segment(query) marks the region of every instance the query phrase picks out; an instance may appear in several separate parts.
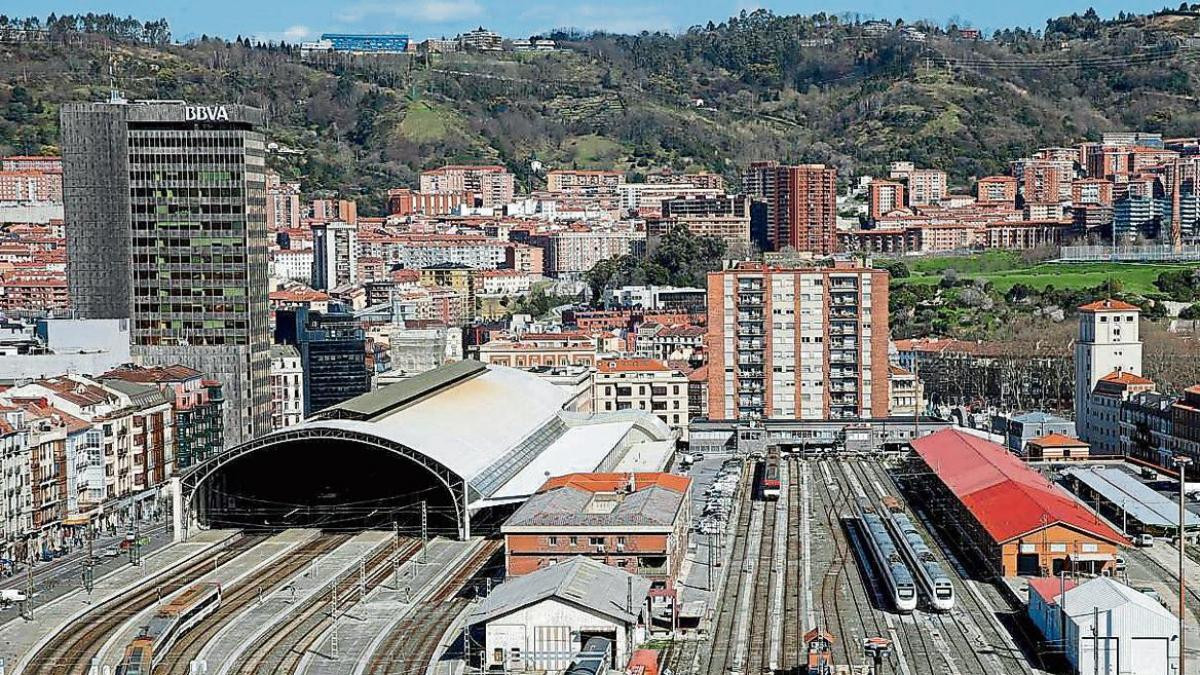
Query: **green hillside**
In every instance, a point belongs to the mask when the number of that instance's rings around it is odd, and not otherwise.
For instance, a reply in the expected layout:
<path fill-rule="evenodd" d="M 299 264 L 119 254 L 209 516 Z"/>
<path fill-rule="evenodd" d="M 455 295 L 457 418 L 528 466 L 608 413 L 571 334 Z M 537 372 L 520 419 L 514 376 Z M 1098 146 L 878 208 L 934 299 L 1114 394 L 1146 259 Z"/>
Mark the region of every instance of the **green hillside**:
<path fill-rule="evenodd" d="M 661 168 L 719 171 L 734 179 L 739 165 L 758 159 L 831 162 L 845 174 L 879 171 L 889 161 L 904 159 L 947 169 L 956 185 L 967 188 L 971 176 L 1004 171 L 1010 160 L 1035 148 L 1097 138 L 1103 131 L 1134 128 L 1174 135 L 1200 135 L 1200 67 L 1200 4 L 1154 15 L 1101 20 L 1092 13 L 1052 20 L 1041 30 L 1005 29 L 986 41 L 964 40 L 951 28 L 870 25 L 829 15 L 783 16 L 757 11 L 674 35 L 553 34 L 564 48 L 553 53 L 455 54 L 429 59 L 399 55 L 366 57 L 328 56 L 305 62 L 295 47 L 203 38 L 182 46 L 169 43 L 166 25 L 100 17 L 57 17 L 32 23 L 0 18 L 0 26 L 52 27 L 48 42 L 0 41 L 0 153 L 55 152 L 58 141 L 57 108 L 64 101 L 105 99 L 111 71 L 126 97 L 242 102 L 262 107 L 270 113 L 269 140 L 305 153 L 272 158 L 278 171 L 303 180 L 306 188 L 362 197 L 364 213 L 380 207 L 383 188 L 412 183 L 417 171 L 447 162 L 489 161 L 507 164 L 528 188 L 539 184 L 527 167 L 534 158 L 549 167 L 617 166 L 633 174 Z"/>

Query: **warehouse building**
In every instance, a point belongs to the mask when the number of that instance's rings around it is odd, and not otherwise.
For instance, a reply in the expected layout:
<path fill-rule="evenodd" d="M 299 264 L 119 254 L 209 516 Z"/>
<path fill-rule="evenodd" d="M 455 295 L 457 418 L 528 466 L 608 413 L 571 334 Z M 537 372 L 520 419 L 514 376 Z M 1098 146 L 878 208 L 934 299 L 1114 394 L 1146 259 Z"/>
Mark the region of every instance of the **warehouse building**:
<path fill-rule="evenodd" d="M 1077 586 L 1068 580 L 1062 586 L 1057 579 L 1044 579 L 1045 584 L 1031 583 L 1028 615 L 1049 643 L 1062 649 L 1074 673 L 1112 675 L 1131 673 L 1173 673 L 1178 668 L 1178 619 L 1153 598 L 1108 577 L 1097 577 Z"/>
<path fill-rule="evenodd" d="M 944 525 L 944 530 L 965 549 L 974 552 L 989 567 L 1002 576 L 1044 576 L 1072 570 L 1095 575 L 1112 567 L 1118 547 L 1129 542 L 1064 490 L 1051 483 L 1002 446 L 954 429 L 947 429 L 913 441 L 919 478 L 913 485 Z"/>
<path fill-rule="evenodd" d="M 619 670 L 627 663 L 634 647 L 645 640 L 648 615 L 647 600 L 650 584 L 649 580 L 583 557 L 575 557 L 567 561 L 505 582 L 492 591 L 467 618 L 467 624 L 477 637 L 482 634 L 485 670 L 510 672 L 561 671 L 568 667 L 573 657 L 591 637 L 602 637 L 613 643 L 612 665 Z"/>

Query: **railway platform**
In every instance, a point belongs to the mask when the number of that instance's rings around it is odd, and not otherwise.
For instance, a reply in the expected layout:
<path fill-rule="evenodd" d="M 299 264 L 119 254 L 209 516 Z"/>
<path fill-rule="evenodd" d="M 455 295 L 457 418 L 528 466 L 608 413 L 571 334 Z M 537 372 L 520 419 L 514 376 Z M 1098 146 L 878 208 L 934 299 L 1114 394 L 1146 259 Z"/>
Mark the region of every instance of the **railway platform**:
<path fill-rule="evenodd" d="M 197 579 L 195 583 L 208 582 L 218 582 L 226 591 L 257 575 L 261 575 L 291 552 L 317 537 L 320 531 L 310 529 L 295 529 L 282 532 L 256 545 L 232 560 Z M 98 661 L 102 666 L 111 666 L 114 672 L 123 655 L 125 647 L 151 619 L 158 607 L 169 600 L 170 595 L 125 622 L 105 643 L 97 654 Z"/>
<path fill-rule="evenodd" d="M 16 664 L 15 672 L 21 672 L 23 660 L 36 651 L 38 647 L 96 605 L 121 595 L 144 584 L 152 583 L 155 578 L 190 560 L 203 555 L 229 542 L 238 532 L 231 530 L 205 530 L 191 537 L 188 541 L 172 544 L 144 557 L 142 566 L 128 565 L 95 579 L 92 590 L 89 594 L 81 587 L 57 598 L 44 606 L 39 606 L 35 596 L 31 619 L 16 619 L 0 626 L 0 657 L 4 664 Z"/>
<path fill-rule="evenodd" d="M 398 587 L 392 574 L 362 601 L 350 609 L 345 619 L 338 623 L 338 649 L 335 655 L 329 647 L 333 630 L 327 630 L 317 641 L 321 653 L 309 651 L 300 662 L 298 672 L 302 675 L 362 675 L 368 667 L 371 656 L 399 621 L 410 614 L 423 598 L 431 594 L 466 561 L 479 542 L 478 538 L 467 541 L 450 540 L 438 537 L 429 543 L 426 564 L 420 564 L 421 553 L 417 552 L 401 566 Z"/>
<path fill-rule="evenodd" d="M 360 564 L 383 548 L 392 544 L 394 533 L 385 531 L 364 531 L 314 561 L 309 568 L 272 593 L 265 596 L 263 602 L 253 605 L 222 627 L 209 641 L 201 651 L 197 660 L 207 665 L 207 672 L 219 675 L 235 672 L 241 661 L 255 641 L 270 633 L 300 608 L 322 595 L 328 596 L 331 583 L 348 575 L 357 575 Z"/>

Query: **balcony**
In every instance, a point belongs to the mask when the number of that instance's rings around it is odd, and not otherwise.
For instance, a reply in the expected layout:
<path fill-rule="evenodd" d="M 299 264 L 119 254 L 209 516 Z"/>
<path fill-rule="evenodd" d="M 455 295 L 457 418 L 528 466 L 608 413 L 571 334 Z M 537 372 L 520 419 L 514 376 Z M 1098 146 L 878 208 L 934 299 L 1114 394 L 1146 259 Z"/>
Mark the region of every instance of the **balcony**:
<path fill-rule="evenodd" d="M 842 321 L 840 322 L 831 322 L 829 329 L 829 335 L 832 337 L 840 337 L 853 336 L 857 335 L 857 323 Z"/>
<path fill-rule="evenodd" d="M 740 380 L 760 380 L 765 379 L 765 374 L 762 369 L 748 368 L 739 368 L 737 375 Z"/>
<path fill-rule="evenodd" d="M 739 366 L 761 366 L 764 364 L 764 360 L 761 355 L 759 356 L 743 356 L 738 358 L 737 362 Z"/>
<path fill-rule="evenodd" d="M 764 405 L 764 399 L 760 397 L 740 397 L 738 403 L 739 408 L 744 409 L 761 409 Z"/>
<path fill-rule="evenodd" d="M 737 347 L 739 351 L 761 351 L 765 344 L 760 340 L 740 340 Z"/>
<path fill-rule="evenodd" d="M 750 322 L 761 323 L 764 319 L 764 314 L 760 311 L 756 312 L 739 312 L 737 318 L 737 322 Z"/>
<path fill-rule="evenodd" d="M 764 331 L 760 323 L 756 324 L 747 322 L 744 327 L 740 326 L 739 327 L 737 332 L 739 336 L 750 337 L 760 337 L 764 335 Z"/>
<path fill-rule="evenodd" d="M 829 315 L 831 319 L 858 319 L 858 312 L 856 307 L 839 307 L 835 306 L 830 308 Z"/>
<path fill-rule="evenodd" d="M 763 384 L 755 382 L 740 383 L 742 384 L 738 388 L 738 393 L 762 393 L 766 390 Z"/>

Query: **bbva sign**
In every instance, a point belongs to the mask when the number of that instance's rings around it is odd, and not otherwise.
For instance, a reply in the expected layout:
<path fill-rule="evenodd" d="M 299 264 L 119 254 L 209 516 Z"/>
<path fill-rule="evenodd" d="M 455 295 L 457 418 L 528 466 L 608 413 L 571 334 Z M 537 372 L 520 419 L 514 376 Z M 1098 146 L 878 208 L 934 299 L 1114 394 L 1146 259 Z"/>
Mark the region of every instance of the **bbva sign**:
<path fill-rule="evenodd" d="M 229 121 L 229 116 L 225 105 L 218 106 L 185 106 L 185 120 L 190 121 Z"/>

